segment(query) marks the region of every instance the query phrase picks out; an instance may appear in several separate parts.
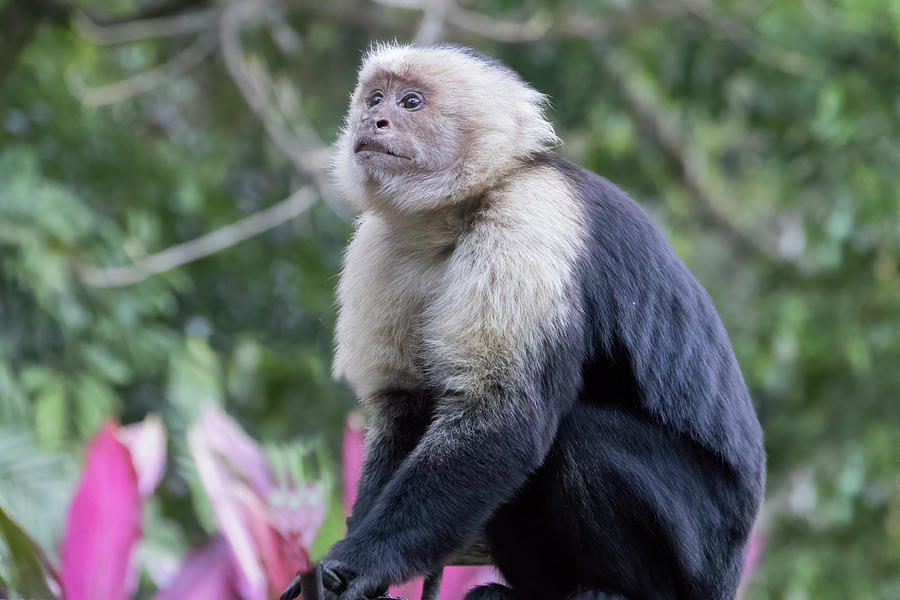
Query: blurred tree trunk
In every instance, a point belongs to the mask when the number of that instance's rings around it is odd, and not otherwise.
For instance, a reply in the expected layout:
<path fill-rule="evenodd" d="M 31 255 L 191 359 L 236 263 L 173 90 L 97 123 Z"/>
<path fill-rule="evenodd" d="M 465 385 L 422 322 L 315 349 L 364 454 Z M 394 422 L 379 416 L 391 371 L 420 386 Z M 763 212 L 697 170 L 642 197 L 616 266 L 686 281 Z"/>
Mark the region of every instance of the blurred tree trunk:
<path fill-rule="evenodd" d="M 21 51 L 28 43 L 41 22 L 64 22 L 68 17 L 71 11 L 69 6 L 50 0 L 8 0 L 5 8 L 0 15 L 0 25 L 4 34 L 0 37 L 0 89 L 2 89 L 7 76 L 14 66 Z"/>

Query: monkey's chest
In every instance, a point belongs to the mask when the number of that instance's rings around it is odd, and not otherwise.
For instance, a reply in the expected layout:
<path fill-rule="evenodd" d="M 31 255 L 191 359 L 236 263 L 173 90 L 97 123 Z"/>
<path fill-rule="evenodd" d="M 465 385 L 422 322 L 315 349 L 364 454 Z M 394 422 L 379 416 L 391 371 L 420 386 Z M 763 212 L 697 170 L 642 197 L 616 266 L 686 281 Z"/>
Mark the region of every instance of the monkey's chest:
<path fill-rule="evenodd" d="M 342 282 L 339 293 L 340 310 L 336 331 L 335 375 L 346 378 L 360 399 L 366 400 L 380 391 L 395 389 L 416 389 L 424 385 L 426 368 L 423 348 L 426 342 L 426 310 L 442 285 L 442 270 L 437 266 L 404 260 L 402 270 L 392 268 L 388 265 L 370 265 L 365 278 Z M 348 262 L 344 278 L 348 277 L 351 266 Z"/>

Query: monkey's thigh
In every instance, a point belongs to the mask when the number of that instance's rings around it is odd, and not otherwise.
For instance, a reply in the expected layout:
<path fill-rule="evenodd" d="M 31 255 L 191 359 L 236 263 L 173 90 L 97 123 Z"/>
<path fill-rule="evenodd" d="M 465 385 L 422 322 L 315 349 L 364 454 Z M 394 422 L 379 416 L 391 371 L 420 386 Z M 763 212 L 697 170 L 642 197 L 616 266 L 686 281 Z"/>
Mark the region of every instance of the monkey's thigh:
<path fill-rule="evenodd" d="M 721 528 L 728 519 L 722 511 L 732 501 L 721 464 L 696 449 L 689 441 L 667 433 L 636 415 L 614 407 L 580 404 L 562 424 L 547 459 L 513 501 L 498 510 L 486 530 L 497 565 L 508 582 L 522 597 L 552 600 L 583 590 L 603 590 L 635 599 L 650 598 L 719 597 L 715 589 L 735 577 L 727 556 L 734 551 Z M 715 556 L 719 553 L 721 565 L 708 565 L 704 557 Z M 709 595 L 694 596 L 705 588 Z"/>

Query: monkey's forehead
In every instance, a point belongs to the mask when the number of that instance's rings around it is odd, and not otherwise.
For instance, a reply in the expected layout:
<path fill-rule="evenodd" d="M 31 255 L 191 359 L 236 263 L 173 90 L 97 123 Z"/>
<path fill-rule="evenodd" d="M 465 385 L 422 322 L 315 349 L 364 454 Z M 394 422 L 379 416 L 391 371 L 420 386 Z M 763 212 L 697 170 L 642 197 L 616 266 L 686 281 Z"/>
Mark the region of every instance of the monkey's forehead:
<path fill-rule="evenodd" d="M 512 71 L 499 62 L 464 48 L 446 45 L 426 47 L 392 44 L 380 44 L 373 47 L 365 57 L 358 75 L 360 85 L 368 85 L 377 82 L 383 85 L 386 81 L 427 86 L 431 84 L 464 83 L 494 86 L 502 82 L 516 86 L 525 86 L 524 82 Z"/>
<path fill-rule="evenodd" d="M 385 69 L 377 69 L 364 79 L 360 79 L 359 84 L 360 91 L 365 91 L 370 88 L 382 87 L 387 89 L 396 88 L 407 88 L 414 89 L 426 92 L 430 91 L 433 87 L 429 80 L 427 74 L 420 73 L 413 69 L 407 69 L 401 72 L 397 72 Z"/>

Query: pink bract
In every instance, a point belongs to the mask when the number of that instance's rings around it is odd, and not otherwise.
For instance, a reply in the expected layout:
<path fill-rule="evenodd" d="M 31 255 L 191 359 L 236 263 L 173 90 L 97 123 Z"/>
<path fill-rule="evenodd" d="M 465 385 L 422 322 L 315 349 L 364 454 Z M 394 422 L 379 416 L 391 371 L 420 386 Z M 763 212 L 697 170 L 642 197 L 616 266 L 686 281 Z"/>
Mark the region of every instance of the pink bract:
<path fill-rule="evenodd" d="M 70 507 L 61 552 L 61 581 L 66 600 L 125 600 L 133 590 L 136 582 L 131 570 L 132 553 L 141 535 L 141 510 L 137 476 L 128 449 L 116 438 L 116 425 L 107 421 L 88 446 L 86 462 L 77 491 Z"/>

